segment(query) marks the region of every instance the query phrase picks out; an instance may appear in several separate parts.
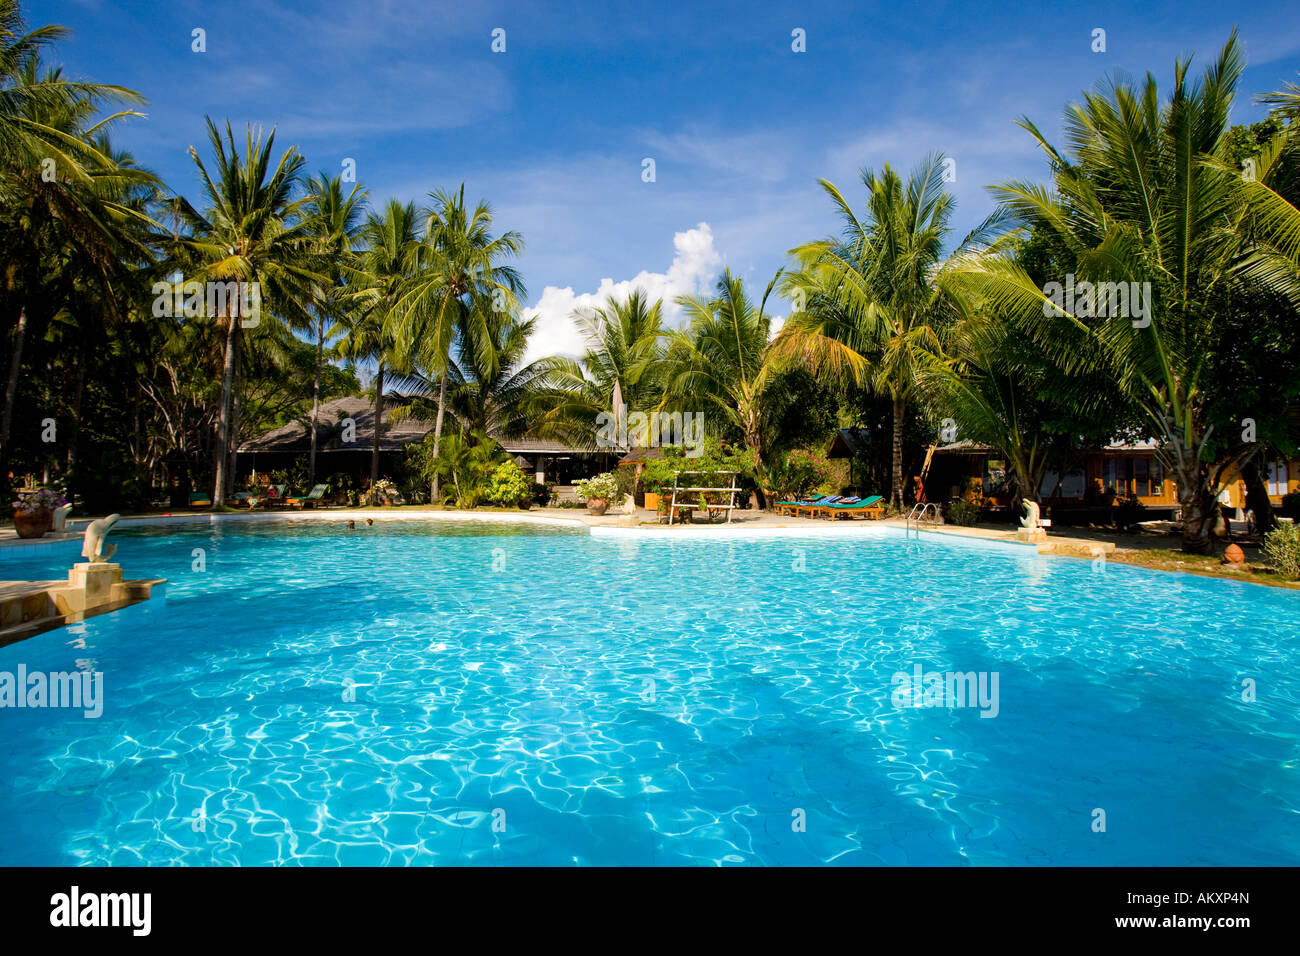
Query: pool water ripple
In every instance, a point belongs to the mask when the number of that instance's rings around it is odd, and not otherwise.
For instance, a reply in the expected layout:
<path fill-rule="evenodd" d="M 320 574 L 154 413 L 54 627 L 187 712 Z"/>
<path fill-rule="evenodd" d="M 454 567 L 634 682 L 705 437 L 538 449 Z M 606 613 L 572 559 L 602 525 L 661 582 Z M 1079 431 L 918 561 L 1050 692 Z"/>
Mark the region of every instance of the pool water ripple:
<path fill-rule="evenodd" d="M 10 825 L 0 864 L 736 865 L 1300 864 L 1300 649 L 1300 594 L 1056 558 L 884 532 L 858 538 L 707 540 L 607 538 L 499 523 L 393 522 L 346 533 L 339 525 L 267 521 L 127 529 L 116 536 L 128 575 L 168 577 L 166 599 L 0 648 L 0 670 L 70 671 L 86 659 L 105 674 L 105 713 L 94 721 L 62 710 L 0 710 L 0 812 Z M 976 708 L 896 708 L 892 676 L 919 663 L 927 670 L 998 673 L 999 714 L 983 719 Z M 60 577 L 62 560 L 22 568 L 0 556 L 0 577 Z M 1092 831 L 1094 808 L 1106 810 L 1107 832 Z M 1242 700 L 1244 679 L 1256 680 L 1258 700 Z M 206 571 L 192 571 L 194 548 L 205 549 Z"/>

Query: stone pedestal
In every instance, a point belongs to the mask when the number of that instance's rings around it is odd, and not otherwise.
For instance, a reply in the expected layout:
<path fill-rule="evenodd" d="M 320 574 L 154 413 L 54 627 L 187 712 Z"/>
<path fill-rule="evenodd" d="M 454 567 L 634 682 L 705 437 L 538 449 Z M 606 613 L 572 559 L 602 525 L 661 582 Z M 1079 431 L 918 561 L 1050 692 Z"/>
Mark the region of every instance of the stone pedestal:
<path fill-rule="evenodd" d="M 1016 541 L 1026 543 L 1040 543 L 1048 540 L 1046 531 L 1042 528 L 1019 528 L 1016 532 Z"/>
<path fill-rule="evenodd" d="M 75 612 L 84 612 L 112 602 L 116 591 L 121 592 L 122 578 L 121 565 L 110 563 L 76 563 L 68 574 L 69 584 L 60 596 L 67 602 L 68 610 Z"/>

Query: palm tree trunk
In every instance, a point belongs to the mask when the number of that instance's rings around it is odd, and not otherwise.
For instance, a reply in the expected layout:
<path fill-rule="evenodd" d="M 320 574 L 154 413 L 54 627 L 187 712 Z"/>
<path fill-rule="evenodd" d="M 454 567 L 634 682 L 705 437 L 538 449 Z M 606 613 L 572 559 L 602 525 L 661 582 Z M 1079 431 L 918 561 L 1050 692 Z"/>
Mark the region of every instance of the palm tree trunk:
<path fill-rule="evenodd" d="M 318 319 L 318 331 L 315 370 L 313 388 L 313 401 L 311 421 L 311 437 L 309 467 L 309 484 L 314 486 L 316 473 L 317 437 L 321 367 L 323 348 L 323 342 L 324 324 L 323 319 Z"/>
<path fill-rule="evenodd" d="M 1271 504 L 1258 457 L 1252 457 L 1243 466 L 1242 477 L 1246 485 L 1246 508 L 1253 512 L 1255 529 L 1258 534 L 1263 535 L 1274 529 L 1275 523 Z"/>
<path fill-rule="evenodd" d="M 1192 456 L 1185 453 L 1174 472 L 1182 514 L 1181 544 L 1184 553 L 1195 554 L 1210 554 L 1213 548 L 1212 532 L 1217 510 L 1217 502 L 1209 490 L 1203 465 Z"/>
<path fill-rule="evenodd" d="M 441 436 L 444 422 L 444 414 L 447 389 L 447 374 L 444 370 L 440 383 L 437 414 L 435 424 L 433 453 L 435 460 L 438 456 Z M 439 478 L 435 472 L 431 488 L 431 504 L 437 501 L 439 492 Z"/>
<path fill-rule="evenodd" d="M 900 396 L 895 396 L 893 402 L 892 455 L 892 480 L 891 503 L 894 507 L 902 510 L 902 488 L 903 482 L 902 473 L 903 419 L 906 408 L 906 399 Z"/>
<path fill-rule="evenodd" d="M 382 392 L 384 376 L 384 362 L 380 360 L 378 367 L 375 383 L 373 444 L 371 468 L 371 485 L 372 493 L 378 478 L 380 443 L 382 427 Z"/>
<path fill-rule="evenodd" d="M 21 365 L 23 347 L 27 326 L 27 314 L 24 304 L 20 309 L 17 326 L 14 333 L 10 368 L 5 391 L 3 415 L 0 424 L 0 458 L 7 459 L 13 408 Z"/>
<path fill-rule="evenodd" d="M 242 369 L 242 355 L 237 343 L 235 358 L 235 373 L 232 386 L 230 435 L 228 448 L 229 460 L 226 491 L 227 497 L 233 497 L 237 468 L 238 451 L 242 412 L 242 399 L 238 384 Z M 236 335 L 237 341 L 241 334 L 238 330 Z"/>
<path fill-rule="evenodd" d="M 228 315 L 221 397 L 221 402 L 218 413 L 215 459 L 216 476 L 214 481 L 213 502 L 214 509 L 225 505 L 225 492 L 227 477 L 229 434 L 231 403 L 235 370 L 235 353 L 237 346 L 236 333 L 237 319 Z"/>

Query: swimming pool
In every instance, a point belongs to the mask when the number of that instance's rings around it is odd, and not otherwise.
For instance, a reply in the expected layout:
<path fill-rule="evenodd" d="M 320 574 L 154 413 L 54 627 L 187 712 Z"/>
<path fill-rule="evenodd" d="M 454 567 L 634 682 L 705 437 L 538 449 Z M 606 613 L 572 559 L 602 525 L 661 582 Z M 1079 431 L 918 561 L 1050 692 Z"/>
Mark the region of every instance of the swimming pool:
<path fill-rule="evenodd" d="M 331 522 L 239 521 L 122 529 L 113 533 L 127 577 L 168 577 L 165 604 L 156 600 L 0 649 L 0 671 L 75 671 L 78 661 L 104 674 L 103 716 L 56 709 L 0 709 L 0 864 L 989 865 L 1279 865 L 1300 863 L 1300 595 L 1269 588 L 1042 556 L 1027 550 L 875 528 L 828 539 L 592 536 L 558 527 L 456 522 L 383 522 L 351 533 Z M 910 707 L 899 676 L 923 672 L 996 675 L 996 706 Z M 0 559 L 0 577 L 63 577 L 76 548 Z"/>

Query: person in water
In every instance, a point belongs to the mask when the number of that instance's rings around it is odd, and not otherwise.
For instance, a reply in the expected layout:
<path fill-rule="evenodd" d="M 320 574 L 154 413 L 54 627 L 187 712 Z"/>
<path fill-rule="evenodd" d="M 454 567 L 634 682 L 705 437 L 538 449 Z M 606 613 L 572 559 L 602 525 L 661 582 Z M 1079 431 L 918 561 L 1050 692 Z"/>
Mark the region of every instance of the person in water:
<path fill-rule="evenodd" d="M 373 526 L 374 522 L 372 518 L 368 518 L 367 517 L 366 522 L 367 527 Z"/>
<path fill-rule="evenodd" d="M 354 520 L 349 520 L 346 525 L 346 529 L 350 531 L 352 530 L 356 530 L 356 525 Z"/>

